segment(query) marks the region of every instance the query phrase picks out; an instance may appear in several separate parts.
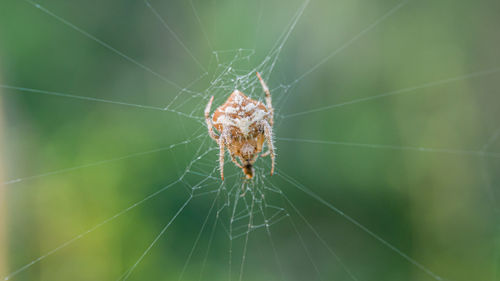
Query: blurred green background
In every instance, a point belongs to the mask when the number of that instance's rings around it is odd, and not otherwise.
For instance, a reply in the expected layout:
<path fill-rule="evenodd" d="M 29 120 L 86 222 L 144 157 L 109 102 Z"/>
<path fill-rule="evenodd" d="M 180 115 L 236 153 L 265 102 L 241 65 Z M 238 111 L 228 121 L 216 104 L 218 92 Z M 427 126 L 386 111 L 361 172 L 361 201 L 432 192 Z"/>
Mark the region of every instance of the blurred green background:
<path fill-rule="evenodd" d="M 0 199 L 0 278 L 28 265 L 11 280 L 117 280 L 130 269 L 188 198 L 189 191 L 200 181 L 205 181 L 200 188 L 212 191 L 221 184 L 218 178 L 215 143 L 206 139 L 201 113 L 209 95 L 215 94 L 217 107 L 231 91 L 232 80 L 223 78 L 225 88 L 208 91 L 214 76 L 243 49 L 255 50 L 250 58 L 237 66 L 249 72 L 267 56 L 283 32 L 292 31 L 281 52 L 272 73 L 268 64 L 262 69 L 273 96 L 277 115 L 274 130 L 276 138 L 278 175 L 255 182 L 253 188 L 278 187 L 303 214 L 307 223 L 283 199 L 274 202 L 291 216 L 270 226 L 272 245 L 265 227 L 250 232 L 241 280 L 436 280 L 437 275 L 446 280 L 500 280 L 499 195 L 500 119 L 498 85 L 500 61 L 499 47 L 500 2 L 491 0 L 410 1 L 386 18 L 382 17 L 401 2 L 390 0 L 360 1 L 310 1 L 293 30 L 288 26 L 305 1 L 188 0 L 184 1 L 151 0 L 152 10 L 142 0 L 38 1 L 47 10 L 37 9 L 33 1 L 1 0 L 0 5 L 0 131 L 2 183 Z M 214 209 L 204 223 L 216 193 L 193 198 L 129 276 L 127 280 L 180 280 L 220 280 L 240 280 L 244 238 L 232 239 L 231 267 L 229 261 L 228 215 L 216 218 Z M 434 273 L 433 277 L 340 215 L 283 179 L 287 174 Z M 179 113 L 192 114 L 193 118 L 172 112 L 15 90 L 8 85 L 161 108 L 175 100 Z M 295 116 L 290 114 L 401 90 L 408 89 L 385 97 Z M 224 185 L 233 188 L 241 174 L 226 158 L 226 172 L 236 178 Z M 171 187 L 121 215 L 123 210 L 174 181 Z M 202 138 L 154 153 L 135 155 L 192 139 L 194 135 Z M 343 263 L 343 267 L 308 226 L 312 225 Z M 191 92 L 183 93 L 160 76 L 183 88 L 199 77 Z M 77 237 L 75 241 L 30 266 L 29 263 Z M 268 175 L 268 158 L 257 162 L 260 175 Z M 322 64 L 286 91 L 286 86 L 324 60 Z M 204 151 L 208 157 L 188 167 Z M 107 162 L 100 161 L 134 154 L 128 158 Z M 193 254 L 183 273 L 183 267 L 194 246 Z M 261 94 L 259 88 L 250 88 L 254 96 Z M 203 170 L 212 177 L 190 173 Z M 217 200 L 216 209 L 221 208 L 225 200 Z M 196 244 L 197 235 L 204 224 L 205 228 Z M 437 149 L 429 151 L 414 149 L 420 147 Z M 101 225 L 118 213 L 118 217 Z"/>

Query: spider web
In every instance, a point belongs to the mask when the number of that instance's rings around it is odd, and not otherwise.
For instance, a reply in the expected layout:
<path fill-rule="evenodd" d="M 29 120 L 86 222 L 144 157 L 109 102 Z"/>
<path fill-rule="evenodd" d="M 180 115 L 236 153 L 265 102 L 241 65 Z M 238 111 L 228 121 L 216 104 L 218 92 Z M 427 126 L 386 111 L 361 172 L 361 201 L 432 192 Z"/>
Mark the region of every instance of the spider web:
<path fill-rule="evenodd" d="M 188 83 L 177 83 L 95 35 L 38 2 L 28 1 L 24 8 L 35 8 L 58 23 L 81 35 L 174 89 L 176 93 L 165 102 L 152 105 L 127 102 L 111 99 L 78 95 L 70 93 L 6 84 L 0 85 L 5 92 L 38 94 L 171 114 L 178 120 L 177 125 L 184 134 L 180 141 L 164 146 L 46 172 L 6 180 L 4 184 L 7 189 L 37 181 L 85 169 L 105 169 L 106 166 L 159 153 L 166 154 L 177 167 L 179 174 L 169 181 L 149 188 L 150 192 L 141 192 L 139 198 L 111 215 L 66 240 L 57 242 L 35 257 L 28 257 L 13 266 L 4 278 L 8 280 L 19 278 L 36 267 L 41 268 L 66 250 L 123 217 L 133 220 L 141 219 L 140 215 L 133 216 L 134 211 L 162 197 L 173 197 L 175 204 L 171 204 L 168 218 L 153 234 L 143 235 L 136 245 L 137 250 L 123 261 L 124 268 L 110 270 L 112 280 L 142 279 L 148 269 L 168 262 L 155 261 L 151 256 L 161 241 L 176 241 L 172 230 L 177 222 L 190 220 L 183 215 L 191 208 L 202 206 L 207 210 L 191 233 L 192 242 L 179 261 L 170 261 L 177 266 L 178 276 L 166 275 L 177 280 L 199 279 L 215 279 L 242 280 L 260 277 L 248 267 L 261 265 L 252 253 L 256 246 L 269 245 L 269 256 L 265 257 L 266 263 L 272 263 L 272 279 L 292 280 L 285 255 L 279 251 L 278 242 L 287 236 L 275 229 L 282 225 L 288 226 L 303 254 L 299 262 L 309 264 L 316 279 L 325 280 L 337 275 L 348 280 L 361 280 L 342 255 L 337 252 L 328 240 L 293 200 L 297 198 L 284 189 L 292 187 L 333 213 L 405 262 L 431 280 L 444 280 L 439 271 L 439 266 L 423 264 L 395 244 L 345 212 L 280 167 L 279 154 L 276 177 L 269 177 L 269 159 L 259 159 L 256 164 L 256 176 L 252 181 L 243 180 L 241 172 L 226 159 L 226 181 L 220 181 L 217 160 L 218 146 L 208 137 L 203 117 L 203 110 L 210 97 L 215 96 L 214 105 L 220 105 L 235 88 L 254 99 L 263 100 L 264 94 L 255 73 L 259 71 L 270 87 L 276 112 L 276 128 L 295 118 L 321 113 L 336 108 L 404 94 L 474 78 L 491 76 L 500 72 L 500 68 L 492 68 L 431 81 L 393 91 L 284 114 L 285 108 L 301 81 L 375 29 L 407 5 L 408 1 L 394 2 L 369 23 L 294 79 L 284 79 L 277 86 L 273 77 L 282 52 L 308 7 L 309 1 L 299 2 L 292 11 L 275 43 L 265 51 L 258 53 L 256 48 L 240 48 L 225 50 L 215 50 L 194 2 L 188 3 L 211 52 L 209 62 L 205 65 L 162 16 L 163 12 L 156 4 L 145 0 L 144 6 L 161 27 L 174 39 L 202 73 Z M 477 149 L 442 148 L 338 141 L 277 136 L 277 141 L 294 143 L 343 146 L 386 151 L 410 151 L 435 155 L 450 155 L 473 158 L 484 162 L 500 158 L 500 154 L 489 151 L 500 136 L 498 129 Z M 224 272 L 215 272 L 212 253 L 220 237 L 225 237 L 225 259 L 227 263 Z M 340 273 L 330 273 L 326 261 L 333 260 Z M 484 172 L 484 181 L 488 183 L 488 190 L 492 192 L 490 173 Z M 325 249 L 328 255 L 318 256 L 314 246 Z M 258 17 L 258 23 L 264 14 L 261 2 Z M 498 213 L 494 194 L 492 204 Z M 43 273 L 50 277 L 50 270 Z"/>

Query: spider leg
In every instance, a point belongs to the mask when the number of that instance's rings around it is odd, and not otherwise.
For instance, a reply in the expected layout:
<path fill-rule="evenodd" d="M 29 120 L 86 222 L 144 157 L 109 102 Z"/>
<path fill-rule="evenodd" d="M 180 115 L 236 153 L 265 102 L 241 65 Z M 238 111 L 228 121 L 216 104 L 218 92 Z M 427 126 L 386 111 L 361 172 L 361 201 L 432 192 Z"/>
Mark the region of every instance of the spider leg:
<path fill-rule="evenodd" d="M 219 155 L 219 160 L 220 168 L 221 178 L 224 182 L 224 160 L 225 150 L 223 138 L 220 138 L 218 141 L 219 146 L 220 150 Z"/>
<path fill-rule="evenodd" d="M 259 156 L 259 154 L 256 154 L 250 162 L 252 165 L 256 162 Z"/>
<path fill-rule="evenodd" d="M 236 166 L 242 169 L 243 169 L 243 166 L 238 162 L 233 153 L 230 153 L 231 159 L 233 163 L 235 163 Z"/>
<path fill-rule="evenodd" d="M 273 124 L 273 120 L 274 110 L 272 106 L 272 104 L 271 95 L 268 87 L 262 78 L 259 72 L 256 72 L 257 76 L 264 91 L 266 95 L 266 102 L 267 108 L 270 112 L 270 119 L 271 127 Z"/>
<path fill-rule="evenodd" d="M 260 157 L 265 157 L 269 155 L 270 155 L 270 151 L 268 148 L 266 152 L 262 152 L 260 155 Z"/>
<path fill-rule="evenodd" d="M 275 160 L 275 155 L 273 142 L 272 129 L 268 122 L 264 122 L 264 132 L 266 140 L 267 140 L 269 152 L 271 159 L 272 163 L 271 170 L 271 174 L 272 176 L 274 172 Z"/>
<path fill-rule="evenodd" d="M 213 125 L 212 121 L 210 117 L 210 111 L 214 96 L 212 96 L 209 101 L 205 109 L 204 115 L 205 113 L 205 119 L 208 129 L 210 137 L 216 141 L 219 139 L 219 136 L 215 134 L 214 130 L 213 129 Z"/>

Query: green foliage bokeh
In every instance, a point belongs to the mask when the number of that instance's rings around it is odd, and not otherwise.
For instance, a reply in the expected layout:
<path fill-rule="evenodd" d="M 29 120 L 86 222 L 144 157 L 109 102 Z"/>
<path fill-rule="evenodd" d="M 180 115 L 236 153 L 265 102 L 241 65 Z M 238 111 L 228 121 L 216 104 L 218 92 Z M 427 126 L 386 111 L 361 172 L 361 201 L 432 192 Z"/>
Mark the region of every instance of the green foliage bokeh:
<path fill-rule="evenodd" d="M 277 119 L 275 127 L 278 168 L 290 175 L 391 244 L 447 280 L 495 280 L 499 279 L 498 184 L 500 141 L 492 141 L 485 155 L 422 151 L 402 147 L 416 147 L 479 152 L 499 128 L 498 72 L 408 90 L 404 93 L 293 117 Z M 276 99 L 280 116 L 372 96 L 497 68 L 500 64 L 498 31 L 500 4 L 495 1 L 424 1 L 411 1 L 308 75 L 287 92 L 288 98 Z M 200 124 L 171 113 L 18 91 L 1 88 L 3 127 L 5 180 L 28 177 L 179 143 L 199 129 Z M 194 155 L 195 146 L 179 146 L 174 149 L 6 185 L 7 222 L 8 274 L 179 178 Z M 164 107 L 178 94 L 178 89 L 25 1 L 3 0 L 0 4 L 0 84 L 145 105 Z M 129 269 L 187 198 L 181 183 L 15 276 L 12 280 L 115 280 Z M 205 66 L 212 57 L 212 50 L 255 49 L 251 62 L 259 62 L 272 47 L 303 1 L 198 1 L 155 1 L 150 2 L 190 51 Z M 43 7 L 183 87 L 204 72 L 142 1 L 53 1 L 40 1 Z M 268 83 L 271 88 L 287 84 L 361 33 L 399 1 L 311 1 L 287 41 Z M 434 280 L 429 275 L 345 219 L 275 175 L 276 184 L 295 203 L 358 280 Z M 271 227 L 280 264 L 276 263 L 265 229 L 251 232 L 244 280 L 279 280 L 282 272 L 285 280 L 350 280 L 345 271 L 292 210 L 300 238 L 286 220 Z M 131 275 L 129 280 L 177 280 L 213 199 L 196 197 Z M 217 227 L 201 280 L 227 280 L 229 239 L 223 229 Z M 210 235 L 208 226 L 182 279 L 198 281 Z M 341 142 L 346 144 L 310 143 L 300 139 Z M 235 256 L 241 256 L 240 240 L 234 242 Z M 301 245 L 308 245 L 310 258 Z M 390 150 L 376 145 L 397 147 Z M 201 91 L 209 85 L 197 85 Z"/>

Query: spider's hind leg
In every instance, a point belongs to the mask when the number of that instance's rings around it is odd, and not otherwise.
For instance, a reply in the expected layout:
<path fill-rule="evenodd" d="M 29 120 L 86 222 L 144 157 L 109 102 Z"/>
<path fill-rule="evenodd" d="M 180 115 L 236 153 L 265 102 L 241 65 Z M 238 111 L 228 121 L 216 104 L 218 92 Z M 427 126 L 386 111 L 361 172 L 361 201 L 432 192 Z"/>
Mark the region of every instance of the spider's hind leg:
<path fill-rule="evenodd" d="M 220 172 L 222 181 L 224 181 L 224 160 L 225 150 L 224 143 L 222 138 L 221 137 L 218 141 L 219 147 L 220 149 L 219 156 Z"/>
<path fill-rule="evenodd" d="M 275 159 L 275 155 L 273 142 L 272 129 L 270 125 L 266 122 L 265 121 L 264 128 L 265 129 L 264 131 L 265 137 L 267 141 L 268 145 L 268 152 L 264 153 L 265 154 L 269 153 L 271 158 L 271 175 L 275 174 L 274 173 Z"/>

